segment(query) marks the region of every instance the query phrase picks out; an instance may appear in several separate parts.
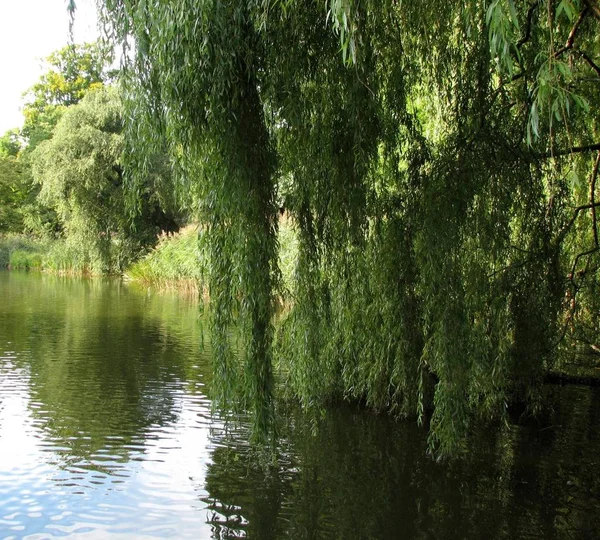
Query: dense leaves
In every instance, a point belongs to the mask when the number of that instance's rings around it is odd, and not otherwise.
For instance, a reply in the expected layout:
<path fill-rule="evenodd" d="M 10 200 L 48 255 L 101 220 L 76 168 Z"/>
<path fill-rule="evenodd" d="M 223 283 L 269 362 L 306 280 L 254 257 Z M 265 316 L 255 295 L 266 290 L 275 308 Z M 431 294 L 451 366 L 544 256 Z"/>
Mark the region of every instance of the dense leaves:
<path fill-rule="evenodd" d="M 22 227 L 22 216 L 20 211 L 20 207 L 24 201 L 26 196 L 21 187 L 23 185 L 22 178 L 23 173 L 22 168 L 14 156 L 4 156 L 0 154 L 0 232 L 11 232 L 20 231 Z"/>
<path fill-rule="evenodd" d="M 25 101 L 24 112 L 25 121 L 22 128 L 9 130 L 0 139 L 0 157 L 2 161 L 0 177 L 0 212 L 3 216 L 0 230 L 20 233 L 24 232 L 33 233 L 39 236 L 54 236 L 63 229 L 53 209 L 43 204 L 38 196 L 39 188 L 32 176 L 31 156 L 39 144 L 51 138 L 57 124 L 65 110 L 79 102 L 90 89 L 101 87 L 113 77 L 108 69 L 109 55 L 98 43 L 67 46 L 51 54 L 46 60 L 47 69 L 37 82 L 24 94 Z"/>
<path fill-rule="evenodd" d="M 431 444 L 441 455 L 461 450 L 473 415 L 501 418 L 513 402 L 537 409 L 540 383 L 556 359 L 556 349 L 567 329 L 585 325 L 589 351 L 597 347 L 597 258 L 599 254 L 596 212 L 599 81 L 598 7 L 596 0 L 519 3 L 508 0 L 453 2 L 434 0 L 421 2 L 332 0 L 326 3 L 313 1 L 141 1 L 103 0 L 102 13 L 112 38 L 124 48 L 132 175 L 142 177 L 151 154 L 164 143 L 203 222 L 212 262 L 210 288 L 219 395 L 225 401 L 240 382 L 245 403 L 254 409 L 260 429 L 268 426 L 272 396 L 273 305 L 279 282 L 277 263 L 277 202 L 297 227 L 299 249 L 293 304 L 276 337 L 275 355 L 290 393 L 315 410 L 331 398 L 357 399 L 376 409 L 420 417 L 431 408 Z M 227 331 L 236 320 L 244 337 L 245 367 L 239 374 Z"/>
<path fill-rule="evenodd" d="M 99 87 L 109 82 L 112 76 L 108 68 L 110 61 L 109 52 L 97 42 L 78 45 L 73 44 L 54 52 L 45 59 L 47 69 L 37 82 L 24 93 L 25 105 L 23 109 L 25 120 L 22 130 L 23 136 L 27 138 L 30 149 L 34 148 L 38 143 L 51 137 L 52 131 L 66 107 L 76 104 L 81 100 L 90 88 Z"/>
<path fill-rule="evenodd" d="M 120 189 L 122 182 L 119 161 L 122 151 L 121 118 L 118 99 L 113 92 L 96 91 L 89 94 L 79 105 L 69 108 L 59 122 L 51 139 L 40 144 L 33 155 L 33 173 L 36 180 L 41 186 L 39 197 L 43 203 L 55 209 L 69 239 L 76 245 L 89 252 L 83 254 L 92 270 L 110 270 L 113 265 L 112 260 L 114 256 L 111 251 L 114 244 L 112 234 L 118 232 L 126 218 Z"/>

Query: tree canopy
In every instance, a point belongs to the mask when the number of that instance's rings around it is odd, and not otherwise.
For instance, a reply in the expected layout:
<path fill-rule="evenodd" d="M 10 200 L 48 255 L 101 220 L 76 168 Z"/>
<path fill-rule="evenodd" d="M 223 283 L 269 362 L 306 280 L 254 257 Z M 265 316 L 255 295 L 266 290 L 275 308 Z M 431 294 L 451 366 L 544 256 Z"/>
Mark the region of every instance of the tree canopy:
<path fill-rule="evenodd" d="M 109 68 L 110 55 L 108 50 L 97 42 L 78 45 L 70 45 L 54 52 L 46 59 L 46 70 L 35 84 L 24 93 L 25 102 L 24 109 L 25 122 L 22 128 L 10 130 L 0 139 L 0 155 L 13 156 L 10 165 L 18 174 L 4 175 L 6 189 L 12 198 L 0 200 L 0 205 L 13 216 L 9 229 L 13 232 L 27 231 L 43 235 L 57 235 L 63 227 L 53 209 L 43 204 L 38 196 L 39 184 L 33 180 L 31 156 L 40 143 L 52 138 L 55 129 L 64 112 L 79 102 L 88 91 L 101 88 L 112 80 L 113 75 Z"/>
<path fill-rule="evenodd" d="M 123 122 L 121 101 L 116 88 L 100 87 L 89 90 L 80 102 L 67 108 L 53 132 L 52 138 L 39 144 L 32 156 L 33 178 L 40 186 L 38 198 L 41 203 L 55 211 L 67 242 L 72 248 L 78 251 L 82 266 L 95 273 L 108 273 L 122 270 L 139 252 L 142 246 L 153 242 L 161 230 L 170 230 L 177 226 L 174 220 L 177 214 L 172 196 L 168 191 L 171 174 L 158 158 L 154 157 L 152 174 L 144 178 L 144 192 L 139 203 L 140 213 L 132 220 L 125 203 L 122 162 L 124 145 L 122 132 Z"/>
<path fill-rule="evenodd" d="M 599 243 L 596 218 L 599 135 L 600 45 L 597 38 L 600 10 L 596 0 L 490 0 L 404 2 L 393 0 L 331 0 L 324 2 L 291 0 L 171 1 L 102 0 L 101 13 L 110 37 L 124 48 L 129 168 L 134 178 L 149 169 L 148 157 L 164 144 L 203 222 L 212 263 L 210 285 L 218 398 L 227 401 L 233 388 L 254 411 L 259 431 L 270 424 L 274 361 L 285 375 L 285 387 L 308 408 L 317 409 L 332 398 L 359 399 L 374 409 L 421 417 L 431 408 L 430 442 L 440 455 L 461 450 L 473 417 L 502 418 L 511 403 L 525 403 L 531 411 L 539 407 L 540 385 L 567 336 L 585 333 L 585 352 L 597 348 Z M 272 324 L 279 282 L 277 232 L 280 204 L 296 225 L 300 245 L 293 304 L 275 336 Z M 244 338 L 242 367 L 235 361 L 228 328 L 237 323 Z"/>
<path fill-rule="evenodd" d="M 99 87 L 110 82 L 112 76 L 109 68 L 110 58 L 109 51 L 98 42 L 80 44 L 72 44 L 54 52 L 45 59 L 47 68 L 38 81 L 24 93 L 25 103 L 23 110 L 25 119 L 21 134 L 28 140 L 31 150 L 40 142 L 49 138 L 62 113 L 66 108 L 79 102 L 90 89 Z"/>
<path fill-rule="evenodd" d="M 16 157 L 19 153 L 22 147 L 22 141 L 20 137 L 19 129 L 10 129 L 5 134 L 0 137 L 0 156 L 5 157 L 10 157 L 8 156 Z"/>

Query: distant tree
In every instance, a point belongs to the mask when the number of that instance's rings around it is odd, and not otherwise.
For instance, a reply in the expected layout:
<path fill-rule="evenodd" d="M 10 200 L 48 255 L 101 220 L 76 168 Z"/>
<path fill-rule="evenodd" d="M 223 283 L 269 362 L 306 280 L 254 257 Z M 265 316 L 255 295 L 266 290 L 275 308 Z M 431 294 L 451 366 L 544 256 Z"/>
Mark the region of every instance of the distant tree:
<path fill-rule="evenodd" d="M 109 71 L 110 55 L 97 42 L 79 45 L 70 45 L 51 54 L 46 60 L 47 69 L 37 82 L 24 94 L 25 100 L 24 111 L 25 121 L 21 130 L 10 130 L 0 138 L 0 156 L 11 156 L 16 158 L 5 170 L 18 168 L 19 174 L 4 174 L 6 193 L 18 194 L 18 205 L 12 197 L 10 209 L 6 205 L 9 199 L 5 197 L 0 201 L 0 211 L 11 215 L 11 228 L 19 225 L 20 229 L 40 234 L 56 234 L 61 227 L 54 210 L 43 205 L 37 197 L 39 186 L 33 182 L 31 170 L 31 154 L 40 143 L 51 138 L 55 127 L 67 108 L 79 102 L 90 89 L 102 87 L 104 83 L 111 80 L 113 74 Z M 13 219 L 16 211 L 20 215 L 19 219 Z"/>
<path fill-rule="evenodd" d="M 79 102 L 90 89 L 101 86 L 111 80 L 112 75 L 109 69 L 110 61 L 110 55 L 98 42 L 82 44 L 73 44 L 56 51 L 46 58 L 47 70 L 33 86 L 25 92 L 24 96 L 26 101 L 23 112 L 25 119 L 22 131 L 22 135 L 28 140 L 31 149 L 50 137 L 55 126 L 66 108 Z"/>
<path fill-rule="evenodd" d="M 23 224 L 21 208 L 27 196 L 26 192 L 23 189 L 23 168 L 17 159 L 11 155 L 7 156 L 2 154 L 0 149 L 0 232 L 19 232 L 22 228 Z"/>
<path fill-rule="evenodd" d="M 90 90 L 79 104 L 68 107 L 57 125 L 50 140 L 42 142 L 32 154 L 33 178 L 40 186 L 39 201 L 55 211 L 67 241 L 79 248 L 87 266 L 94 272 L 102 273 L 121 270 L 138 252 L 143 245 L 154 240 L 160 228 L 176 228 L 176 221 L 162 209 L 168 206 L 167 211 L 172 210 L 171 199 L 160 197 L 161 185 L 170 180 L 169 167 L 156 167 L 154 175 L 147 178 L 147 184 L 155 181 L 154 190 L 149 185 L 143 186 L 144 194 L 139 213 L 132 219 L 126 207 L 122 161 L 123 146 L 121 102 L 116 88 L 101 87 Z"/>
<path fill-rule="evenodd" d="M 16 157 L 22 149 L 22 140 L 18 129 L 10 129 L 5 134 L 0 137 L 0 156 L 5 157 L 9 156 Z"/>

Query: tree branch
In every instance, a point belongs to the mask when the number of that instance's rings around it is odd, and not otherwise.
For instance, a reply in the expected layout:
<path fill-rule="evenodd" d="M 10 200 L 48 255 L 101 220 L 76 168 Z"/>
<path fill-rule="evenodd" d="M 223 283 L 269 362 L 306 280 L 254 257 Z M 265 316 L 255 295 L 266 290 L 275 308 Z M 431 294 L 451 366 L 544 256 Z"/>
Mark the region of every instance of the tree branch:
<path fill-rule="evenodd" d="M 563 229 L 558 236 L 556 243 L 557 245 L 561 243 L 568 232 L 575 222 L 578 216 L 579 212 L 586 210 L 595 208 L 600 206 L 600 202 L 591 204 L 582 205 L 574 209 L 574 213 L 573 215 L 567 224 Z"/>
<path fill-rule="evenodd" d="M 599 66 L 593 61 L 589 55 L 582 51 L 578 50 L 575 52 L 582 57 L 588 64 L 598 75 L 600 78 L 600 66 Z"/>
<path fill-rule="evenodd" d="M 514 269 L 521 268 L 527 264 L 532 261 L 532 258 L 529 258 L 510 264 L 507 266 L 494 271 L 486 276 L 490 279 L 501 273 L 503 273 Z"/>
<path fill-rule="evenodd" d="M 600 247 L 595 247 L 589 250 L 578 254 L 576 257 L 572 267 L 570 275 L 570 279 L 577 290 L 579 287 L 575 282 L 575 274 L 578 263 L 581 258 L 588 256 L 596 252 L 600 251 Z M 584 275 L 586 271 L 582 271 L 582 275 Z"/>
<path fill-rule="evenodd" d="M 589 4 L 586 3 L 571 31 L 564 46 L 553 54 L 554 58 L 557 58 L 567 51 L 575 49 L 574 53 L 578 55 L 585 60 L 588 64 L 598 75 L 600 78 L 600 66 L 597 65 L 587 53 L 575 48 L 575 36 L 583 20 L 589 12 Z M 597 8 L 600 14 L 600 8 L 596 7 Z"/>
<path fill-rule="evenodd" d="M 535 10 L 538 6 L 538 2 L 534 2 L 536 3 L 531 4 L 528 11 L 527 16 L 526 28 L 524 36 L 517 42 L 517 48 L 519 48 L 530 39 L 532 24 L 533 15 Z"/>
<path fill-rule="evenodd" d="M 581 12 L 569 35 L 565 44 L 562 48 L 557 51 L 554 55 L 556 57 L 560 56 L 564 52 L 573 48 L 576 34 L 582 22 L 588 13 L 588 7 L 586 6 Z"/>
<path fill-rule="evenodd" d="M 587 152 L 592 151 L 600 151 L 600 143 L 595 143 L 595 144 L 573 147 L 566 149 L 534 154 L 534 158 L 538 159 L 553 158 L 568 155 Z"/>
<path fill-rule="evenodd" d="M 595 0 L 584 0 L 584 5 L 585 3 L 586 7 L 590 9 L 596 18 L 600 19 L 600 8 Z"/>

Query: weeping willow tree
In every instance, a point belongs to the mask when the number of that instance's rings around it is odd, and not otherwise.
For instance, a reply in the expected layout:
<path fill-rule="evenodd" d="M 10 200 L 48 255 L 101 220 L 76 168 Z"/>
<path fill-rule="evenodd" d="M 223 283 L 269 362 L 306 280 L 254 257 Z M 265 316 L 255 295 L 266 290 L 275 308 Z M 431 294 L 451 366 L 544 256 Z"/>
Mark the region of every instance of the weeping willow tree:
<path fill-rule="evenodd" d="M 273 365 L 283 374 L 286 389 L 307 408 L 316 410 L 331 399 L 361 400 L 371 408 L 420 418 L 431 409 L 430 443 L 442 455 L 461 450 L 474 417 L 500 418 L 514 401 L 538 408 L 540 384 L 556 358 L 556 349 L 579 323 L 592 347 L 597 339 L 599 243 L 596 224 L 597 134 L 600 79 L 598 29 L 600 10 L 596 0 L 484 1 L 304 0 L 104 0 L 99 7 L 110 38 L 123 47 L 132 194 L 148 163 L 146 157 L 166 144 L 179 178 L 179 189 L 197 206 L 211 258 L 210 296 L 218 398 L 225 403 L 235 395 L 254 411 L 259 432 L 269 427 L 273 408 Z M 292 307 L 275 332 L 273 325 L 275 298 L 280 287 L 277 234 L 279 209 L 294 222 L 300 243 Z M 228 331 L 237 324 L 243 337 L 242 359 L 236 357 Z"/>

